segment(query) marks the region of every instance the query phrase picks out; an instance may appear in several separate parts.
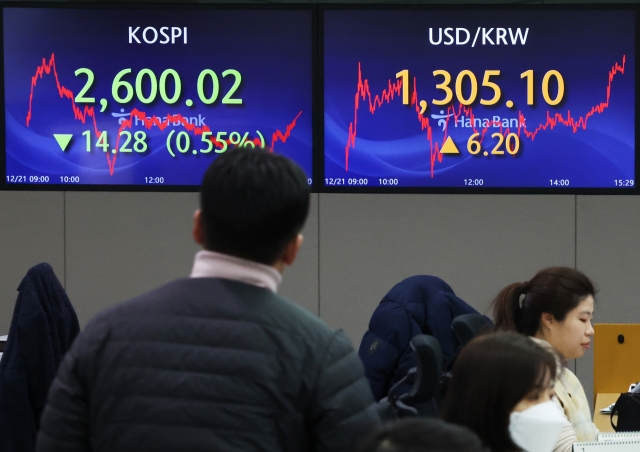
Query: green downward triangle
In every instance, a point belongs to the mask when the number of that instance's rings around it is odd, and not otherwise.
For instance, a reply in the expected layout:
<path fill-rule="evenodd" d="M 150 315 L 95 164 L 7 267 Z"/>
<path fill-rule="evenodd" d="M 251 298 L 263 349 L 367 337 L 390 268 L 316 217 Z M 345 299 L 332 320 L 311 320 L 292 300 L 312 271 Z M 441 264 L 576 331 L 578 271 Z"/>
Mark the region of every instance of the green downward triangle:
<path fill-rule="evenodd" d="M 73 136 L 73 134 L 53 134 L 54 137 L 62 150 L 62 151 L 66 151 L 65 150 L 71 140 Z"/>

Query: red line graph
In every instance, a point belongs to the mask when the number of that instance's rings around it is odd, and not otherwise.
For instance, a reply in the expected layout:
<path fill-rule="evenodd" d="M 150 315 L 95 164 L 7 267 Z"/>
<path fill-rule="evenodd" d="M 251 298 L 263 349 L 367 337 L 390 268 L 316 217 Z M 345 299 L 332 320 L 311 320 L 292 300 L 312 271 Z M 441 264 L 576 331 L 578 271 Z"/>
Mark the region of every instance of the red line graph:
<path fill-rule="evenodd" d="M 286 128 L 284 134 L 280 130 L 276 130 L 272 135 L 272 138 L 270 146 L 271 151 L 273 152 L 274 146 L 277 141 L 282 141 L 280 142 L 285 143 L 290 136 L 291 132 L 295 126 L 297 119 L 301 116 L 302 112 L 301 110 L 294 119 Z"/>
<path fill-rule="evenodd" d="M 85 105 L 82 109 L 75 102 L 75 94 L 60 83 L 55 62 L 55 54 L 52 53 L 48 63 L 44 57 L 41 64 L 36 69 L 35 73 L 31 78 L 31 84 L 28 111 L 26 117 L 26 126 L 28 127 L 32 118 L 32 106 L 35 88 L 39 80 L 43 78 L 45 74 L 53 74 L 60 98 L 65 98 L 71 101 L 71 105 L 75 119 L 80 121 L 85 125 L 87 118 L 91 118 L 96 136 L 100 138 L 101 132 L 98 127 L 94 107 Z M 143 123 L 145 128 L 149 129 L 156 127 L 162 131 L 172 123 L 179 122 L 188 131 L 193 132 L 196 136 L 212 130 L 207 126 L 198 127 L 190 123 L 188 119 L 179 114 L 167 114 L 164 120 L 160 117 L 155 116 L 147 117 L 146 113 L 134 108 L 131 112 L 128 119 L 123 120 L 120 126 L 117 135 L 115 150 L 113 157 L 107 152 L 106 154 L 110 175 L 113 175 L 118 154 L 120 138 L 120 133 L 127 128 L 132 128 L 134 118 Z M 301 110 L 290 124 L 286 126 L 284 133 L 277 129 L 272 135 L 270 149 L 272 153 L 274 144 L 278 141 L 285 143 L 290 136 L 291 132 L 296 125 L 298 119 L 302 114 Z M 250 140 L 257 146 L 261 145 L 260 137 Z M 212 137 L 212 144 L 222 146 L 221 142 Z"/>
<path fill-rule="evenodd" d="M 518 111 L 518 121 L 517 134 L 519 138 L 522 134 L 533 141 L 540 131 L 554 128 L 560 124 L 571 128 L 574 134 L 580 129 L 586 130 L 589 118 L 596 114 L 600 114 L 609 106 L 609 102 L 612 82 L 616 74 L 624 74 L 626 56 L 623 54 L 621 63 L 616 62 L 609 71 L 606 92 L 606 100 L 594 106 L 585 114 L 576 118 L 572 116 L 570 110 L 567 110 L 565 115 L 558 113 L 552 114 L 547 110 L 545 122 L 529 130 L 526 125 L 526 119 L 522 111 Z M 360 101 L 365 102 L 369 111 L 372 115 L 385 104 L 389 104 L 397 97 L 401 95 L 402 89 L 402 78 L 393 82 L 389 80 L 387 86 L 380 94 L 372 95 L 368 79 L 363 79 L 360 62 L 358 64 L 358 81 L 357 88 L 354 98 L 354 119 L 349 125 L 347 143 L 345 147 L 345 170 L 349 172 L 349 151 L 355 147 L 357 134 L 358 116 Z M 431 177 L 434 178 L 434 171 L 435 161 L 442 162 L 442 155 L 439 151 L 442 143 L 433 140 L 433 131 L 429 119 L 420 113 L 419 100 L 415 76 L 413 82 L 413 88 L 411 92 L 410 106 L 414 107 L 422 131 L 426 130 L 426 138 L 429 143 L 430 151 Z M 457 108 L 451 105 L 446 110 L 446 115 L 443 142 L 447 138 L 449 122 L 452 118 L 455 122 L 463 114 L 470 119 L 471 124 L 475 124 L 473 109 L 460 104 Z M 477 128 L 473 125 L 472 129 L 474 133 L 480 133 L 480 142 L 490 127 Z M 504 127 L 500 124 L 500 134 L 507 134 L 511 132 L 510 127 Z M 498 124 L 490 124 L 491 127 Z"/>

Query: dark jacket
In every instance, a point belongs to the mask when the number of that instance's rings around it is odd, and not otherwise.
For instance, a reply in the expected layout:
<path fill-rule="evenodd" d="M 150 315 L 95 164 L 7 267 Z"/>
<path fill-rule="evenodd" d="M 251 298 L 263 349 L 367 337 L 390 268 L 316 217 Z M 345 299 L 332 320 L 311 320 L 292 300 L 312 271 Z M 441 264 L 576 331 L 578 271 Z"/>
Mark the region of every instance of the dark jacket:
<path fill-rule="evenodd" d="M 40 416 L 46 402 L 47 393 L 62 359 L 79 331 L 79 323 L 75 312 L 63 288 L 49 264 L 43 263 L 31 268 L 21 282 L 4 353 L 0 365 L 0 452 L 30 452 L 35 450 L 36 433 L 39 427 Z"/>
<path fill-rule="evenodd" d="M 444 361 L 452 357 L 456 349 L 456 345 L 451 327 L 452 320 L 458 315 L 478 312 L 456 295 L 448 284 L 438 277 L 425 275 L 416 275 L 408 278 L 395 285 L 382 300 L 371 317 L 368 330 L 363 337 L 358 353 L 365 366 L 365 372 L 371 386 L 375 399 L 379 400 L 386 396 L 390 388 L 408 373 L 410 368 L 416 366 L 410 346 L 410 342 L 413 337 L 420 334 L 427 334 L 436 337 L 441 345 Z"/>
<path fill-rule="evenodd" d="M 379 419 L 362 366 L 347 338 L 304 309 L 265 289 L 234 281 L 214 278 L 194 278 L 179 280 L 106 311 L 90 322 L 66 356 L 51 390 L 43 416 L 37 446 L 37 451 L 154 451 L 270 451 L 346 451 L 353 439 L 377 424 Z"/>

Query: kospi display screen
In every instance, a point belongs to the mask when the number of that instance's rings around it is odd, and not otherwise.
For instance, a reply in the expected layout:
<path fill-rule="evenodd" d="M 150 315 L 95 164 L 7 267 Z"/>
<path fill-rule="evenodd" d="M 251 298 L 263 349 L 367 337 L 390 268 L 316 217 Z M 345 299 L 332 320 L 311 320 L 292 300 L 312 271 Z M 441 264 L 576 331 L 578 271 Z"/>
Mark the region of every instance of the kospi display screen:
<path fill-rule="evenodd" d="M 180 7 L 164 5 L 120 7 L 18 7 L 5 5 L 2 9 L 4 81 L 4 155 L 4 187 L 21 188 L 30 186 L 102 188 L 198 187 L 209 164 L 218 156 L 234 146 L 267 147 L 296 161 L 312 179 L 312 81 L 314 12 L 312 8 L 218 7 Z"/>
<path fill-rule="evenodd" d="M 421 9 L 325 9 L 323 13 L 324 149 L 322 184 L 329 191 L 374 191 L 388 189 L 446 190 L 571 191 L 589 190 L 635 192 L 636 9 L 535 9 L 531 8 L 501 9 L 491 8 Z"/>

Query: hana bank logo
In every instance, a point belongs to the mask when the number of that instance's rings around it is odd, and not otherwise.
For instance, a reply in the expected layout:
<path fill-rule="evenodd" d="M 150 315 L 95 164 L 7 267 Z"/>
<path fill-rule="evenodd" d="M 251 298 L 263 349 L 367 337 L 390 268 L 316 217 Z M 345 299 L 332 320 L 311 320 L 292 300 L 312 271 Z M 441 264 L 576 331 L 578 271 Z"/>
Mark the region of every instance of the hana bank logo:
<path fill-rule="evenodd" d="M 188 123 L 200 127 L 206 126 L 205 122 L 206 118 L 199 113 L 198 116 L 190 117 L 186 117 L 182 118 Z M 120 125 L 131 116 L 131 112 L 125 112 L 124 108 L 120 108 L 120 113 L 111 113 L 112 117 L 118 118 L 118 124 Z M 144 120 L 135 116 L 131 119 L 133 119 L 133 126 L 144 126 Z M 169 125 L 174 126 L 178 126 L 182 125 L 182 121 L 178 120 L 176 121 L 169 121 Z M 162 123 L 167 122 L 167 116 L 159 118 Z M 146 120 L 151 120 L 151 117 L 147 117 Z"/>
<path fill-rule="evenodd" d="M 437 124 L 442 127 L 442 131 L 445 131 L 447 121 L 447 118 L 454 116 L 453 113 L 449 114 L 444 114 L 444 110 L 440 110 L 440 114 L 439 115 L 433 114 L 431 116 L 432 119 L 436 119 L 438 120 Z"/>
<path fill-rule="evenodd" d="M 118 120 L 118 124 L 121 124 L 130 116 L 131 112 L 126 113 L 124 112 L 124 108 L 120 108 L 120 113 L 111 113 L 111 115 L 115 118 L 119 118 Z"/>
<path fill-rule="evenodd" d="M 472 117 L 466 117 L 462 114 L 459 118 L 454 120 L 454 126 L 464 128 L 496 128 L 501 127 L 506 128 L 508 127 L 513 128 L 526 127 L 526 118 L 511 117 L 509 118 L 506 117 L 494 116 L 490 118 Z M 447 124 L 448 118 L 453 117 L 454 113 L 444 114 L 444 110 L 440 110 L 440 115 L 432 114 L 430 118 L 438 120 L 437 124 L 442 127 L 442 131 L 445 131 Z"/>

